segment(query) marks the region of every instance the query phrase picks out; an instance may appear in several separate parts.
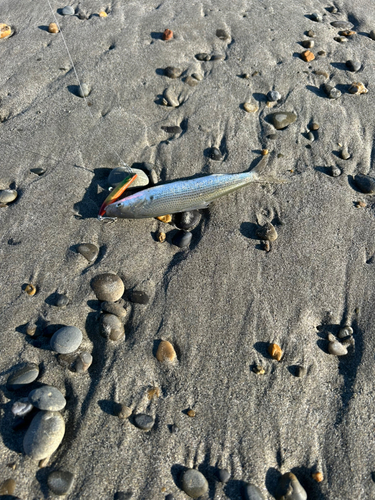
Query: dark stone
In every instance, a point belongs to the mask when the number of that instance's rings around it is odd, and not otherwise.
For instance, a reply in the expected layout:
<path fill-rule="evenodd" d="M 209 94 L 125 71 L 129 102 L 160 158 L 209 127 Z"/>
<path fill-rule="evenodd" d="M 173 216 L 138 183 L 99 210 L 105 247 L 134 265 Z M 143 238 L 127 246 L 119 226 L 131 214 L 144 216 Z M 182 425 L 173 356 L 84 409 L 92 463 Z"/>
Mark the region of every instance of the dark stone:
<path fill-rule="evenodd" d="M 198 60 L 203 61 L 209 61 L 211 57 L 209 54 L 205 53 L 200 53 L 196 55 L 195 54 L 195 58 Z"/>
<path fill-rule="evenodd" d="M 242 495 L 244 500 L 265 500 L 264 496 L 259 488 L 253 484 L 247 483 L 244 487 L 242 493 L 244 494 Z"/>
<path fill-rule="evenodd" d="M 182 132 L 182 131 L 181 127 L 177 126 L 162 126 L 161 129 L 166 132 L 170 134 L 177 134 Z"/>
<path fill-rule="evenodd" d="M 131 302 L 145 305 L 149 303 L 149 297 L 145 292 L 141 291 L 133 291 L 130 296 L 130 300 Z"/>
<path fill-rule="evenodd" d="M 168 494 L 167 496 L 166 494 L 165 500 L 175 500 L 174 496 L 172 494 Z"/>
<path fill-rule="evenodd" d="M 225 469 L 219 469 L 217 472 L 217 476 L 219 481 L 222 483 L 226 483 L 229 481 L 230 477 L 230 473 Z"/>
<path fill-rule="evenodd" d="M 289 472 L 282 475 L 279 481 L 276 492 L 276 500 L 307 500 L 307 496 L 306 492 L 299 482 L 297 478 L 293 473 Z"/>
<path fill-rule="evenodd" d="M 216 34 L 217 37 L 224 41 L 230 39 L 230 35 L 223 29 L 217 29 Z"/>
<path fill-rule="evenodd" d="M 47 479 L 47 483 L 50 490 L 56 495 L 60 496 L 68 494 L 73 484 L 74 476 L 71 472 L 59 470 L 60 471 L 54 471 L 50 473 Z"/>
<path fill-rule="evenodd" d="M 362 174 L 359 174 L 354 176 L 354 181 L 356 185 L 360 191 L 366 194 L 374 194 L 375 192 L 375 179 L 366 175 Z"/>
<path fill-rule="evenodd" d="M 29 384 L 35 381 L 39 374 L 39 367 L 34 363 L 30 363 L 15 372 L 16 373 L 11 374 L 7 381 L 7 388 L 10 390 L 15 390 L 20 389 Z"/>
<path fill-rule="evenodd" d="M 114 500 L 130 500 L 133 496 L 133 492 L 130 490 L 126 492 L 116 492 L 114 496 Z"/>
<path fill-rule="evenodd" d="M 136 426 L 137 427 L 145 431 L 148 431 L 153 427 L 154 423 L 154 419 L 150 415 L 144 414 L 141 413 L 134 416 L 134 422 Z"/>
<path fill-rule="evenodd" d="M 173 79 L 179 78 L 181 76 L 182 72 L 182 70 L 178 68 L 172 67 L 168 67 L 166 68 L 165 69 L 165 75 L 170 78 Z"/>
<path fill-rule="evenodd" d="M 99 251 L 98 247 L 96 245 L 89 243 L 83 243 L 78 246 L 77 251 L 83 256 L 90 262 L 92 262 L 97 258 Z"/>
<path fill-rule="evenodd" d="M 201 214 L 196 210 L 191 211 L 182 212 L 175 215 L 174 219 L 174 223 L 176 227 L 185 231 L 190 231 L 194 229 L 199 223 L 201 218 Z"/>
<path fill-rule="evenodd" d="M 323 89 L 327 96 L 331 99 L 338 99 L 341 95 L 341 91 L 333 86 L 328 84 L 324 84 L 323 87 Z"/>
<path fill-rule="evenodd" d="M 358 61 L 352 60 L 348 60 L 347 62 L 346 60 L 346 65 L 350 72 L 355 72 L 359 71 L 361 67 L 361 63 Z"/>
<path fill-rule="evenodd" d="M 212 147 L 209 155 L 211 159 L 216 161 L 220 161 L 224 158 L 223 157 L 219 149 L 215 147 Z"/>
<path fill-rule="evenodd" d="M 69 303 L 69 299 L 66 295 L 62 294 L 58 294 L 55 303 L 56 307 L 66 307 Z"/>
<path fill-rule="evenodd" d="M 180 230 L 173 238 L 172 243 L 176 246 L 180 248 L 185 248 L 189 246 L 191 242 L 192 238 L 192 234 L 191 232 L 187 232 Z"/>
<path fill-rule="evenodd" d="M 270 119 L 271 119 L 272 123 L 277 130 L 280 130 L 285 128 L 289 125 L 295 122 L 297 117 L 294 113 L 290 112 L 277 112 L 269 115 Z"/>
<path fill-rule="evenodd" d="M 34 168 L 30 169 L 30 173 L 31 172 L 39 176 L 43 175 L 46 171 L 44 168 L 38 167 L 39 168 Z"/>

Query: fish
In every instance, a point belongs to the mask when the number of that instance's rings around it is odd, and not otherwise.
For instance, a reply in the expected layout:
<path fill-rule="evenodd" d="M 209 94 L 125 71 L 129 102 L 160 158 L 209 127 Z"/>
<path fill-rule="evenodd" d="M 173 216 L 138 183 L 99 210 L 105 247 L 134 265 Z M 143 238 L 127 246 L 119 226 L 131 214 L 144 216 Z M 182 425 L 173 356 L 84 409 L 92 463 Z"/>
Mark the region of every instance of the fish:
<path fill-rule="evenodd" d="M 176 213 L 207 208 L 214 200 L 227 195 L 252 183 L 283 182 L 268 176 L 261 175 L 260 170 L 264 166 L 261 161 L 253 170 L 240 173 L 228 174 L 211 174 L 196 178 L 184 180 L 179 180 L 161 184 L 140 191 L 136 193 L 108 204 L 104 203 L 99 217 L 101 219 L 104 211 L 106 217 L 113 218 L 139 219 L 148 218 L 153 218 Z"/>

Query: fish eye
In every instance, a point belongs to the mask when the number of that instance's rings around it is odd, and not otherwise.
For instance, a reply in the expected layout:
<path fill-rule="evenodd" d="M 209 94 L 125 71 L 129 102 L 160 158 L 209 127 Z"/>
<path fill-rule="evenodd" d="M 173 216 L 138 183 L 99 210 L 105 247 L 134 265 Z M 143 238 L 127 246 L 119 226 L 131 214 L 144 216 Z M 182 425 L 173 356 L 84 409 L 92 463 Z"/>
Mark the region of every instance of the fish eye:
<path fill-rule="evenodd" d="M 121 207 L 121 203 L 119 203 L 117 204 L 116 205 L 117 208 Z"/>
<path fill-rule="evenodd" d="M 151 202 L 154 198 L 154 196 L 152 194 L 150 197 Z"/>

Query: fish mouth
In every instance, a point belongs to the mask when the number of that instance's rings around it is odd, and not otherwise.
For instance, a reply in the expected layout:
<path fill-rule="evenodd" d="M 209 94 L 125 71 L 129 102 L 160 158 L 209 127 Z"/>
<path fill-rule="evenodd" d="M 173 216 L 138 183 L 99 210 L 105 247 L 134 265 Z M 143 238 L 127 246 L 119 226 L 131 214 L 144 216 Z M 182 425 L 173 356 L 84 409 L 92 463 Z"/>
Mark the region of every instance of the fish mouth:
<path fill-rule="evenodd" d="M 107 205 L 104 210 L 105 214 L 105 216 L 110 217 L 114 217 L 118 216 L 118 210 L 116 206 L 118 203 L 115 202 L 115 203 Z"/>

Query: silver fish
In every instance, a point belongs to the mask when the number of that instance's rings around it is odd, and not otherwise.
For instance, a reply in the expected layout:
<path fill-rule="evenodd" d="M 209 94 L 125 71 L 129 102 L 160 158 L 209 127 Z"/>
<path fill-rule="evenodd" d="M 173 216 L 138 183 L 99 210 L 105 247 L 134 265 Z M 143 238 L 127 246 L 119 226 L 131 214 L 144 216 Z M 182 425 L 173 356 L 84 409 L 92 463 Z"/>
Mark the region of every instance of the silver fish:
<path fill-rule="evenodd" d="M 214 174 L 188 180 L 181 180 L 155 186 L 141 191 L 108 205 L 105 209 L 106 216 L 116 218 L 152 218 L 175 213 L 206 208 L 213 200 L 226 195 L 243 187 L 253 182 L 267 182 L 270 180 L 258 174 L 258 167 L 251 171 L 234 174 Z"/>

